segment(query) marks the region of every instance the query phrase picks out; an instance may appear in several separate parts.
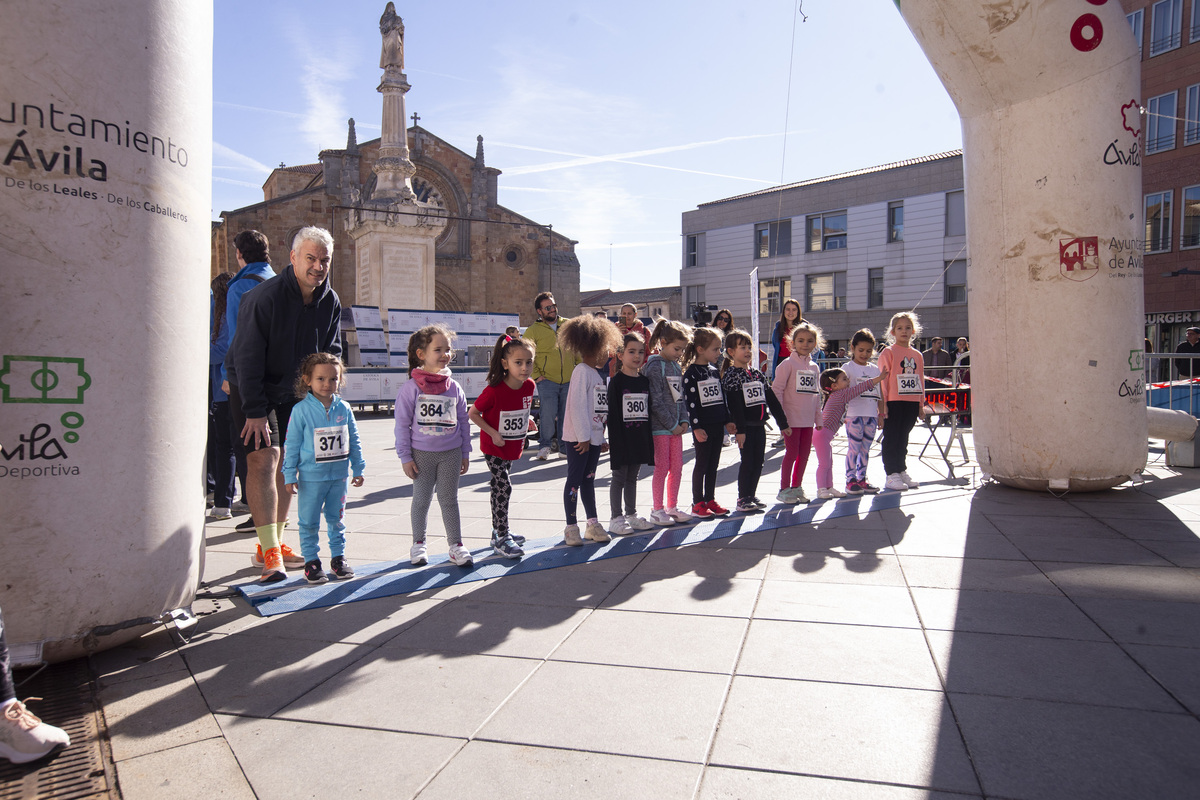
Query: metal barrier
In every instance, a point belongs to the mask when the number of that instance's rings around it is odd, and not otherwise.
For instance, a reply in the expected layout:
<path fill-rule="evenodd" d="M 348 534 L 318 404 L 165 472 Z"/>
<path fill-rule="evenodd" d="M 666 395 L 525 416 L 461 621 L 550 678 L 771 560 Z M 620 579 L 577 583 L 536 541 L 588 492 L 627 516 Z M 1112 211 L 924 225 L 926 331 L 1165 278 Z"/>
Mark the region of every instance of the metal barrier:
<path fill-rule="evenodd" d="M 1132 381 L 1128 389 L 1130 396 L 1136 396 L 1140 389 L 1144 393 L 1147 405 L 1152 407 L 1185 411 L 1196 417 L 1200 406 L 1200 354 L 1164 353 L 1144 353 L 1141 375 L 1142 387 Z"/>

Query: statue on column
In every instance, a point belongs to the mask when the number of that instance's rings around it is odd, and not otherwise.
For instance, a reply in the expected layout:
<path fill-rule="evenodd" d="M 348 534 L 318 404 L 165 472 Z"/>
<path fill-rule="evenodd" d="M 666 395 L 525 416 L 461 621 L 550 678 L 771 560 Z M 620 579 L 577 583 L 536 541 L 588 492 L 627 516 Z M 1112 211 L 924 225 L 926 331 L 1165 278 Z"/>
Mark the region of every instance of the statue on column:
<path fill-rule="evenodd" d="M 380 31 L 383 38 L 380 64 L 380 68 L 387 69 L 393 66 L 403 72 L 404 64 L 404 45 L 403 41 L 404 31 L 403 21 L 396 13 L 393 1 L 388 3 L 380 20 Z"/>

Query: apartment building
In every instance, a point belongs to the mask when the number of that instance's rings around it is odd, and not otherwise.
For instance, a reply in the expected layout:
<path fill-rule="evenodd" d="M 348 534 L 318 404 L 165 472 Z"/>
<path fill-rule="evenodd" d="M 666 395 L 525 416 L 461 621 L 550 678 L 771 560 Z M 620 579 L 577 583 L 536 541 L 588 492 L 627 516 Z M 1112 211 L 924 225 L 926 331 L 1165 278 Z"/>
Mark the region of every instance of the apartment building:
<path fill-rule="evenodd" d="M 1143 148 L 1142 157 L 1146 259 L 1144 271 L 1145 290 L 1146 336 L 1157 351 L 1173 351 L 1187 327 L 1200 324 L 1200 0 L 1121 0 L 1140 50 L 1142 61 Z"/>
<path fill-rule="evenodd" d="M 731 308 L 737 325 L 750 330 L 752 312 L 759 314 L 761 338 L 768 341 L 783 301 L 794 297 L 801 305 L 804 317 L 819 326 L 834 346 L 847 344 L 854 331 L 867 326 L 880 336 L 895 311 L 917 309 L 927 338 L 936 334 L 950 341 L 967 334 L 967 254 L 962 151 L 958 150 L 801 182 L 705 203 L 682 215 L 683 263 L 680 273 L 685 309 L 699 303 Z M 758 308 L 749 307 L 751 273 L 757 267 Z"/>

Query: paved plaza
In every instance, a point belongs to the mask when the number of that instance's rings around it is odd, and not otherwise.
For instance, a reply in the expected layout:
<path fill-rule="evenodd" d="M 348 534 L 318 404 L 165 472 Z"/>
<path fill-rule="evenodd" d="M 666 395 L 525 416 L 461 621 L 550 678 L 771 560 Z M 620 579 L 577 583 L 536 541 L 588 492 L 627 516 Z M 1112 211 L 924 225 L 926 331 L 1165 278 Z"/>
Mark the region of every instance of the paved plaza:
<path fill-rule="evenodd" d="M 976 466 L 957 464 L 953 482 L 931 447 L 924 461 L 914 459 L 928 433 L 918 427 L 910 451 L 910 472 L 925 485 L 913 492 L 814 504 L 814 522 L 618 558 L 264 618 L 240 599 L 198 600 L 199 625 L 190 643 L 178 647 L 165 628 L 93 657 L 117 775 L 124 800 L 354 796 L 389 798 L 918 798 L 1179 798 L 1200 796 L 1200 474 L 1166 467 L 1158 450 L 1142 486 L 1060 498 L 980 484 Z M 392 419 L 362 414 L 367 483 L 350 493 L 348 555 L 356 565 L 407 557 L 411 489 L 392 448 Z M 533 540 L 561 535 L 564 461 L 524 461 L 514 473 L 513 529 Z M 254 579 L 252 535 L 234 531 L 236 520 L 208 525 L 205 577 L 215 587 Z M 486 468 L 477 454 L 459 492 L 466 546 L 481 551 L 491 532 Z M 718 500 L 732 507 L 738 453 L 725 449 Z M 770 450 L 759 496 L 774 498 L 783 450 Z M 607 459 L 596 484 L 601 520 L 609 519 Z M 430 551 L 445 552 L 437 503 L 430 512 Z M 647 469 L 639 486 L 640 512 L 651 508 Z M 815 496 L 815 458 L 803 484 Z M 870 477 L 883 483 L 876 452 Z M 690 450 L 682 496 L 689 497 Z"/>

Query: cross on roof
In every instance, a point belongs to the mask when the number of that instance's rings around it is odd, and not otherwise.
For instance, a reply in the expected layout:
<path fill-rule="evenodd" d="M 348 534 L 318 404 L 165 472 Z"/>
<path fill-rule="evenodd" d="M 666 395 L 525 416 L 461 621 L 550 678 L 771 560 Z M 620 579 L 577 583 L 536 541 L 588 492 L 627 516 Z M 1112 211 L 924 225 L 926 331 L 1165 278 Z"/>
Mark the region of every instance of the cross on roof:
<path fill-rule="evenodd" d="M 415 112 L 411 115 L 411 118 L 413 121 L 414 128 L 417 124 L 420 118 L 418 114 Z"/>

